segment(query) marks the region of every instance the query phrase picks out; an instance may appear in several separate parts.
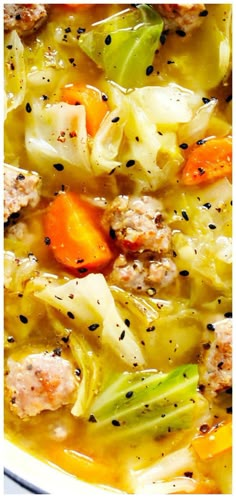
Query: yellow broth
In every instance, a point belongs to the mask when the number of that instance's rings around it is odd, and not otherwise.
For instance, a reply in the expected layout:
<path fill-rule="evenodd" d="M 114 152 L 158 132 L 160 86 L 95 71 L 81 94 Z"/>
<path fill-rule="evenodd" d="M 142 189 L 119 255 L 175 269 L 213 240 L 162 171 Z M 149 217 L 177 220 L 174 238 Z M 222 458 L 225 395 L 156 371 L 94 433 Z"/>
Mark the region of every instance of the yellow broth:
<path fill-rule="evenodd" d="M 159 438 L 144 434 L 136 440 L 111 442 L 102 431 L 94 436 L 93 425 L 85 418 L 72 417 L 70 405 L 53 412 L 43 412 L 34 417 L 22 421 L 10 409 L 9 395 L 6 389 L 5 402 L 5 432 L 8 439 L 35 456 L 83 480 L 132 493 L 133 489 L 130 480 L 130 469 L 136 470 L 147 468 L 166 455 L 187 445 L 199 433 L 199 423 L 213 424 L 229 421 L 231 417 L 229 408 L 231 402 L 229 393 L 220 395 L 208 406 L 207 400 L 202 399 L 202 415 L 194 426 Z M 61 5 L 51 5 L 47 23 L 34 35 L 23 40 L 27 76 L 27 90 L 23 104 L 8 114 L 5 123 L 5 162 L 28 170 L 38 171 L 33 158 L 28 156 L 24 141 L 26 112 L 25 105 L 33 94 L 35 101 L 45 94 L 50 103 L 59 101 L 59 91 L 65 84 L 84 82 L 98 88 L 106 94 L 109 85 L 103 72 L 78 47 L 78 28 L 91 29 L 91 25 L 125 9 L 127 5 L 96 5 L 87 10 L 78 10 Z M 230 290 L 212 284 L 211 280 L 205 280 L 195 272 L 188 280 L 178 276 L 174 284 L 159 291 L 158 296 L 150 297 L 146 294 L 136 297 L 156 313 L 154 321 L 158 331 L 154 334 L 147 334 L 139 320 L 134 318 L 131 305 L 122 308 L 123 317 L 134 321 L 139 342 L 145 341 L 145 352 L 148 368 L 168 372 L 179 365 L 198 362 L 204 338 L 206 324 L 221 318 L 230 311 L 231 301 Z M 155 70 L 144 82 L 144 86 L 165 86 L 172 82 L 194 91 L 200 91 L 203 98 L 217 97 L 218 101 L 205 133 L 205 137 L 231 135 L 230 77 L 214 86 L 214 67 L 204 70 L 204 53 L 207 34 L 203 24 L 195 33 L 183 38 L 169 33 L 165 44 L 161 45 L 153 63 Z M 82 194 L 90 199 L 104 198 L 109 201 L 119 194 L 133 194 L 135 190 L 133 181 L 121 174 L 115 183 L 112 176 L 107 175 L 81 180 L 79 174 L 72 178 L 64 171 L 59 174 L 55 170 L 49 173 L 50 182 L 42 180 L 42 196 L 39 206 L 21 211 L 19 220 L 25 223 L 27 232 L 23 241 L 16 240 L 6 227 L 5 251 L 13 251 L 17 258 L 24 258 L 33 252 L 39 263 L 39 270 L 50 275 L 56 275 L 61 283 L 75 276 L 56 261 L 44 242 L 43 216 L 49 203 L 62 187 Z M 61 348 L 64 357 L 69 359 L 76 365 L 68 344 L 62 340 L 74 327 L 54 309 L 49 318 L 44 304 L 30 293 L 30 284 L 23 297 L 21 292 L 12 290 L 5 293 L 5 361 L 10 356 L 17 360 L 32 352 Z M 190 236 L 201 235 L 201 214 L 205 212 L 202 207 L 208 200 L 208 185 L 189 187 L 183 187 L 179 181 L 179 171 L 174 171 L 171 181 L 150 194 L 162 200 L 167 216 L 167 222 L 175 233 L 187 230 Z M 230 451 L 224 454 L 225 462 L 224 469 L 218 456 L 206 463 L 198 459 L 194 476 L 200 482 L 199 493 L 227 493 L 231 491 L 224 485 L 230 474 Z M 90 339 L 90 347 L 97 355 L 102 369 L 105 373 L 111 369 L 110 349 L 95 340 Z M 214 239 L 205 240 L 208 245 L 208 255 L 213 261 L 212 271 L 218 272 L 219 278 L 228 283 L 232 279 L 229 265 L 214 262 Z M 224 237 L 231 237 L 230 203 L 226 200 L 218 217 Z M 127 369 L 116 355 L 112 354 L 112 371 L 119 374 Z M 224 15 L 224 5 L 207 5 L 210 15 Z M 177 255 L 175 262 L 179 271 L 185 269 L 182 259 Z M 28 325 L 19 324 L 19 314 L 30 317 Z M 123 299 L 118 288 L 112 286 L 113 298 Z M 182 211 L 188 211 L 189 221 L 183 220 Z M 60 325 L 53 329 L 53 316 Z M 164 155 L 159 158 L 160 162 L 166 162 Z M 165 133 L 165 125 L 158 131 Z M 181 150 L 184 161 L 186 152 Z M 225 216 L 225 225 L 220 221 Z M 14 337 L 14 342 L 9 341 L 9 337 Z"/>

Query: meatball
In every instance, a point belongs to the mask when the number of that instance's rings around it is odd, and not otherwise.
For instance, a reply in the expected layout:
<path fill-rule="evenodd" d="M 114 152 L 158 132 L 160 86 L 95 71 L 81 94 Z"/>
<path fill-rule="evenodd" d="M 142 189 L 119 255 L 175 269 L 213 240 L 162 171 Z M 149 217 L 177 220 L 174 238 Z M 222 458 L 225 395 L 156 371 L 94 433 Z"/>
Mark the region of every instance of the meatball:
<path fill-rule="evenodd" d="M 47 10 L 44 4 L 4 4 L 4 30 L 9 31 L 16 30 L 20 36 L 26 36 L 31 34 L 38 30 L 47 19 Z"/>
<path fill-rule="evenodd" d="M 163 19 L 164 23 L 165 29 L 176 30 L 181 30 L 187 33 L 191 32 L 196 28 L 200 26 L 205 16 L 200 13 L 207 13 L 206 9 L 204 4 L 157 4 L 156 8 Z"/>
<path fill-rule="evenodd" d="M 129 258 L 124 255 L 120 255 L 115 261 L 112 272 L 109 277 L 110 282 L 113 284 L 119 285 L 129 291 L 144 292 L 151 288 L 154 295 L 158 289 L 171 285 L 174 281 L 177 275 L 177 271 L 175 263 L 169 258 L 156 259 L 142 256 L 137 259 L 133 259 Z"/>
<path fill-rule="evenodd" d="M 110 232 L 111 237 L 116 240 L 116 243 L 123 252 L 136 252 L 140 253 L 147 251 L 157 252 L 161 255 L 165 254 L 170 250 L 171 235 L 171 231 L 169 227 L 163 223 L 162 205 L 159 201 L 149 196 L 137 197 L 131 197 L 120 195 L 107 207 L 103 218 L 103 222 L 105 226 Z"/>
<path fill-rule="evenodd" d="M 40 197 L 39 193 L 40 185 L 41 181 L 39 175 L 35 173 L 29 173 L 24 170 L 21 170 L 12 166 L 5 165 L 4 170 L 4 222 L 8 222 L 7 221 L 11 214 L 16 213 L 23 207 L 30 206 L 35 207 L 39 201 Z"/>
<path fill-rule="evenodd" d="M 209 336 L 209 340 L 203 344 L 204 353 L 202 355 L 200 369 L 201 374 L 200 377 L 200 382 L 203 387 L 204 385 L 204 391 L 207 395 L 214 396 L 218 393 L 231 387 L 232 387 L 232 319 L 228 318 L 212 324 L 212 330 Z"/>
<path fill-rule="evenodd" d="M 73 402 L 76 387 L 76 383 L 71 363 L 67 360 L 53 353 L 46 352 L 29 355 L 24 358 L 20 361 L 16 361 L 11 358 L 8 359 L 8 369 L 6 383 L 11 399 L 11 408 L 20 418 L 24 418 L 34 416 L 45 410 L 56 410 L 62 406 Z"/>

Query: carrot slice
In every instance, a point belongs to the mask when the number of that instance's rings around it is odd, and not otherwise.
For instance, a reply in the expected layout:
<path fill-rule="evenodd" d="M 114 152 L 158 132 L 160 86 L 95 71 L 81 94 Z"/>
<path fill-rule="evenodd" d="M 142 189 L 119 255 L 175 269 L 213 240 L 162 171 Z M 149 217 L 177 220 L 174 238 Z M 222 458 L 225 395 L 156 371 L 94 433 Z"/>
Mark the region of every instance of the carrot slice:
<path fill-rule="evenodd" d="M 232 174 L 232 139 L 228 137 L 226 138 L 216 138 L 207 140 L 203 143 L 193 148 L 189 155 L 186 163 L 182 171 L 182 180 L 185 185 L 195 185 L 203 183 L 211 182 Z"/>
<path fill-rule="evenodd" d="M 46 213 L 44 221 L 45 230 L 47 243 L 52 250 L 56 260 L 66 266 L 72 269 L 77 269 L 79 274 L 82 276 L 86 275 L 89 271 L 95 271 L 101 269 L 109 263 L 112 257 L 112 253 L 110 249 L 101 225 L 99 225 L 99 219 L 101 215 L 101 210 L 93 206 L 74 192 L 62 192 L 51 202 Z"/>
<path fill-rule="evenodd" d="M 86 125 L 88 133 L 93 137 L 96 133 L 101 123 L 101 122 L 109 109 L 107 103 L 102 98 L 102 92 L 96 88 L 89 85 L 77 84 L 69 84 L 62 88 L 61 97 L 62 101 L 66 102 L 72 105 L 84 105 L 86 110 Z"/>
<path fill-rule="evenodd" d="M 200 435 L 193 439 L 192 444 L 193 447 L 201 459 L 204 460 L 211 458 L 231 448 L 232 446 L 232 422 L 227 422 L 227 423 L 213 427 L 210 431 L 203 435 Z"/>

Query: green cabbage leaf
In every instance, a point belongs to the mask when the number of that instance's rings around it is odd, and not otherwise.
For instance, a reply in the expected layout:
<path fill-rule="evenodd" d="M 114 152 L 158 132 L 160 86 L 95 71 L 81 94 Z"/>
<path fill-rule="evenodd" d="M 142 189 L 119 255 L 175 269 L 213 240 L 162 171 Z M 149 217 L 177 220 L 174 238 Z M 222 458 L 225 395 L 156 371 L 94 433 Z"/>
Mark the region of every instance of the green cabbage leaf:
<path fill-rule="evenodd" d="M 163 27 L 163 22 L 161 18 L 154 8 L 145 4 L 141 4 L 134 8 L 129 8 L 102 21 L 95 23 L 91 30 L 82 34 L 79 39 L 79 47 L 100 67 L 104 69 L 106 77 L 111 80 L 126 88 L 130 88 L 142 86 L 147 78 L 146 69 L 151 66 L 153 61 L 155 52 L 160 44 L 160 37 Z"/>

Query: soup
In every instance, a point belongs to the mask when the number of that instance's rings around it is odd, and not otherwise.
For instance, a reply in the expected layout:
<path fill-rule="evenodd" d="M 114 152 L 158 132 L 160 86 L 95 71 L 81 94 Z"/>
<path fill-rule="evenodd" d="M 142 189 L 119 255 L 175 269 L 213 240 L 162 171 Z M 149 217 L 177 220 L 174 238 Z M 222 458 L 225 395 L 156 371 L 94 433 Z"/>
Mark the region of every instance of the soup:
<path fill-rule="evenodd" d="M 7 439 L 34 456 L 84 481 L 101 486 L 106 490 L 131 494 L 144 493 L 231 494 L 232 398 L 231 210 L 232 206 L 231 168 L 232 164 L 231 5 L 177 4 L 102 5 L 98 4 L 4 5 L 5 102 L 4 157 L 5 371 L 5 433 Z"/>

